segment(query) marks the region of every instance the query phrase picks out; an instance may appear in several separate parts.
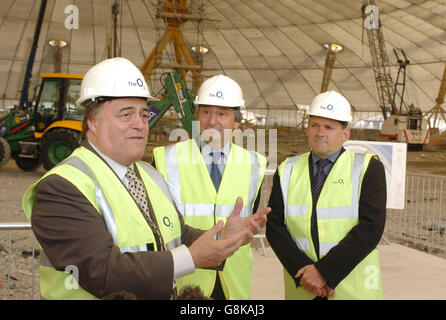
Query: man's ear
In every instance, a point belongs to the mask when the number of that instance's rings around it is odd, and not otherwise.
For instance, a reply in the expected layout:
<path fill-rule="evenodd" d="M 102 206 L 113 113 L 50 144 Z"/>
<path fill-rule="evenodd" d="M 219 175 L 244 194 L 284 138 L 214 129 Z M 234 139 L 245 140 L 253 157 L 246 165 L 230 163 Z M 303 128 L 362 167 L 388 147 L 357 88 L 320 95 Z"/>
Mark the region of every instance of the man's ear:
<path fill-rule="evenodd" d="M 96 117 L 92 117 L 86 120 L 88 131 L 94 133 L 92 134 L 96 134 L 97 128 L 97 122 Z"/>
<path fill-rule="evenodd" d="M 347 129 L 346 127 L 343 131 L 343 142 L 345 142 L 349 140 L 350 138 L 350 134 L 351 132 L 349 126 Z"/>

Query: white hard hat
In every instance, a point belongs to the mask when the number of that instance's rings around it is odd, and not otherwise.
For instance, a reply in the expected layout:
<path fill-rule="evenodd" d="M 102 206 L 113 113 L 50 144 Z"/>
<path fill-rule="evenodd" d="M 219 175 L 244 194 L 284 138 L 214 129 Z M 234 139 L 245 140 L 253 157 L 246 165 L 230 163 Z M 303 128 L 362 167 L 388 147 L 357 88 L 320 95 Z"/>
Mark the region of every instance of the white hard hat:
<path fill-rule="evenodd" d="M 228 107 L 234 108 L 241 107 L 245 107 L 245 101 L 243 97 L 242 91 L 240 87 L 235 81 L 228 77 L 223 75 L 217 75 L 210 78 L 203 82 L 199 90 L 194 102 L 197 105 L 208 105 Z"/>
<path fill-rule="evenodd" d="M 350 104 L 345 97 L 337 92 L 333 91 L 326 91 L 316 96 L 313 100 L 310 106 L 308 115 L 323 117 L 345 122 L 351 122 L 352 120 L 351 108 Z"/>
<path fill-rule="evenodd" d="M 78 106 L 88 100 L 94 100 L 99 97 L 139 97 L 147 99 L 156 99 L 151 96 L 146 82 L 141 72 L 133 63 L 126 59 L 121 57 L 114 58 L 105 60 L 95 65 L 89 69 L 82 80 L 80 92 L 80 98 L 75 102 Z"/>

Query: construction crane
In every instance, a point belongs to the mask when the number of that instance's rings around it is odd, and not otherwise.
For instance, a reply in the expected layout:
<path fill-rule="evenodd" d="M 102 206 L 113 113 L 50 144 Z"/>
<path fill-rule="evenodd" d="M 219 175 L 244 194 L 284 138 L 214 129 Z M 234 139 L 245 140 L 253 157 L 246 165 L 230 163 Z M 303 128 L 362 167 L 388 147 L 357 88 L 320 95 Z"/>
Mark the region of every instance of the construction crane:
<path fill-rule="evenodd" d="M 381 21 L 377 12 L 376 13 L 377 7 L 374 0 L 365 0 L 361 8 L 363 21 L 367 19 L 371 20 L 365 28 L 367 33 L 372 63 L 372 68 L 374 72 L 377 88 L 379 101 L 384 120 L 388 117 L 387 111 L 389 111 L 393 114 L 396 114 L 398 110 L 393 102 L 393 83 L 389 69 L 389 60 L 387 54 L 383 33 L 381 26 Z"/>
<path fill-rule="evenodd" d="M 393 92 L 393 97 L 392 101 L 395 106 L 397 105 L 396 103 L 397 93 L 400 99 L 399 110 L 402 110 L 404 101 L 404 95 L 406 87 L 406 71 L 407 67 L 410 63 L 404 51 L 405 50 L 393 48 L 393 51 L 397 60 L 399 67 L 397 75 Z M 398 53 L 399 50 L 402 55 L 402 58 Z M 401 87 L 401 93 L 398 89 L 398 87 Z"/>
<path fill-rule="evenodd" d="M 399 64 L 399 69 L 396 81 L 394 85 L 389 70 L 389 61 L 386 50 L 381 21 L 379 17 L 379 10 L 374 0 L 364 0 L 361 8 L 363 21 L 363 25 L 367 33 L 368 41 L 378 94 L 380 106 L 384 120 L 380 136 L 393 140 L 402 142 L 406 142 L 410 150 L 421 150 L 424 144 L 429 143 L 430 131 L 427 125 L 427 121 L 423 121 L 422 111 L 412 104 L 403 111 L 406 73 L 406 67 L 410 62 L 407 58 L 403 50 L 401 50 L 404 60 L 400 58 L 396 50 L 394 49 L 395 55 Z M 399 109 L 395 102 L 397 93 L 401 100 Z M 402 93 L 398 92 L 398 86 L 402 86 Z M 403 77 L 402 82 L 399 76 Z M 390 110 L 390 116 L 387 114 Z"/>
<path fill-rule="evenodd" d="M 333 69 L 336 58 L 338 52 L 341 52 L 344 48 L 340 45 L 335 43 L 331 43 L 329 44 L 325 44 L 324 46 L 326 49 L 326 56 L 324 68 L 323 73 L 323 77 L 321 85 L 321 93 L 327 91 L 330 82 Z"/>

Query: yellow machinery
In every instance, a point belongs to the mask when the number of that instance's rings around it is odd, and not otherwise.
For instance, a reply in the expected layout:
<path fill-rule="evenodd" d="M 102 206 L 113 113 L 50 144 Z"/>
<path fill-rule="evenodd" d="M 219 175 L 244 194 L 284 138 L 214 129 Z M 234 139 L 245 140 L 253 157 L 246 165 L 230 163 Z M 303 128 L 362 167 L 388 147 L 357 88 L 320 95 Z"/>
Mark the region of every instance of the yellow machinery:
<path fill-rule="evenodd" d="M 79 144 L 84 108 L 76 106 L 75 102 L 79 95 L 82 76 L 78 75 L 58 73 L 41 74 L 41 84 L 37 97 L 27 109 L 23 110 L 18 106 L 0 120 L 0 162 L 6 163 L 10 156 L 15 159 L 16 163 L 22 170 L 31 171 L 37 169 L 42 162 L 47 171 L 68 156 Z"/>

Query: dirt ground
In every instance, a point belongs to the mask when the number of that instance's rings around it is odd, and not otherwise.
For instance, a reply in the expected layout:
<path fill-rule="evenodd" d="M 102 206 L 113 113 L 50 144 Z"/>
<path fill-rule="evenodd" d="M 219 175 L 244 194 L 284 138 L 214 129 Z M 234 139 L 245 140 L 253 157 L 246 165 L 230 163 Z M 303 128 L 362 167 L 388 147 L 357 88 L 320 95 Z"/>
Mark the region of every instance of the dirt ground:
<path fill-rule="evenodd" d="M 35 266 L 31 265 L 29 256 L 33 246 L 33 239 L 28 231 L 15 231 L 11 233 L 11 243 L 12 249 L 9 248 L 10 232 L 0 230 L 0 300 L 6 297 L 8 266 L 9 265 L 9 271 L 12 276 L 10 279 L 10 297 L 14 299 L 29 299 L 31 296 L 31 279 L 30 275 L 33 267 L 38 277 L 38 259 Z M 27 188 L 44 174 L 45 170 L 41 167 L 37 170 L 33 172 L 27 172 L 21 171 L 12 159 L 4 167 L 0 168 L 0 223 L 21 222 L 27 222 L 25 215 L 22 209 L 21 202 L 23 194 Z M 408 152 L 407 161 L 407 172 L 414 172 L 418 173 L 446 175 L 446 152 Z M 38 298 L 38 278 L 35 281 L 34 296 Z M 11 250 L 13 253 L 10 257 L 7 253 Z"/>
<path fill-rule="evenodd" d="M 446 175 L 446 152 L 407 152 L 407 172 L 427 174 L 431 174 Z"/>

